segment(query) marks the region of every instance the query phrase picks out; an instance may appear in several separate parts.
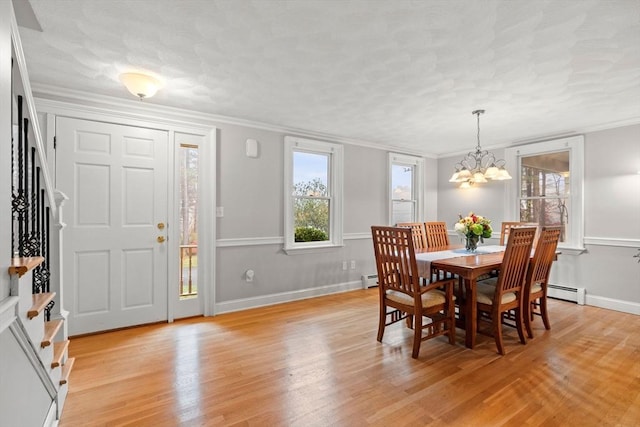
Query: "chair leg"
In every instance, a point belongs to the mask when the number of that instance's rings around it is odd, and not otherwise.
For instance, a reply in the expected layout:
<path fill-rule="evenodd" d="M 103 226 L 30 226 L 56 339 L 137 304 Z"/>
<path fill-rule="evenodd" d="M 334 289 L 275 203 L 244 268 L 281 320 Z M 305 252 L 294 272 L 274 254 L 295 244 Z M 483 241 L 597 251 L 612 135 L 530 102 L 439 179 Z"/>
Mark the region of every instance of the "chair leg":
<path fill-rule="evenodd" d="M 532 318 L 533 314 L 529 315 L 528 313 L 531 312 L 532 314 L 532 308 L 531 304 L 527 304 L 527 313 L 524 314 L 524 324 L 526 329 L 527 335 L 530 339 L 534 338 L 532 327 Z"/>
<path fill-rule="evenodd" d="M 503 343 L 502 334 L 502 323 L 503 313 L 497 313 L 496 316 L 494 312 L 493 320 L 494 338 L 496 343 L 497 349 L 499 354 L 505 355 L 504 347 Z"/>
<path fill-rule="evenodd" d="M 548 316 L 547 307 L 547 301 L 546 296 L 544 296 L 539 299 L 540 301 L 540 308 L 541 314 L 545 328 L 545 329 L 550 330 L 550 324 Z"/>
<path fill-rule="evenodd" d="M 386 307 L 384 304 L 380 304 L 379 325 L 378 324 L 377 341 L 382 343 L 382 339 L 384 334 L 386 321 Z"/>
<path fill-rule="evenodd" d="M 455 329 L 456 325 L 455 320 L 455 307 L 452 301 L 448 306 L 447 311 L 447 316 L 449 320 L 447 327 L 449 328 L 449 334 L 448 332 L 449 339 L 449 343 L 453 345 L 454 343 L 455 345 Z"/>
<path fill-rule="evenodd" d="M 409 329 L 412 329 L 413 327 L 413 315 L 408 314 L 406 318 L 406 324 Z"/>
<path fill-rule="evenodd" d="M 412 358 L 417 359 L 419 353 L 422 336 L 422 323 L 423 319 L 422 315 L 418 314 L 418 315 L 413 316 L 415 321 L 414 328 L 414 337 L 412 354 Z"/>
<path fill-rule="evenodd" d="M 526 344 L 526 340 L 525 335 L 523 321 L 523 309 L 521 305 L 520 307 L 516 308 L 516 325 L 521 344 Z"/>
<path fill-rule="evenodd" d="M 534 315 L 534 302 L 529 297 L 525 295 L 523 305 L 523 314 L 524 324 L 526 329 L 527 335 L 530 339 L 534 338 L 532 327 L 532 323 Z"/>

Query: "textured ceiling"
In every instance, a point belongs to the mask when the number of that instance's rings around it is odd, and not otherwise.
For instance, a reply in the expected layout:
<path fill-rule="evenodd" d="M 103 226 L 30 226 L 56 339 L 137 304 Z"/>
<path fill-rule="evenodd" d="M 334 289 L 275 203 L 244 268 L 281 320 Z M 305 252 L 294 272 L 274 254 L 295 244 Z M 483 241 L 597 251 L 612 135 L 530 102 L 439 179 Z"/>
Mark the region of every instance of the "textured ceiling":
<path fill-rule="evenodd" d="M 640 0 L 511 0 L 337 1 L 224 0 L 30 0 L 43 32 L 21 27 L 21 36 L 33 87 L 38 91 L 66 88 L 127 99 L 132 99 L 117 78 L 123 71 L 148 70 L 163 78 L 166 87 L 147 102 L 328 134 L 436 155 L 472 149 L 476 146 L 476 119 L 470 112 L 481 107 L 488 111 L 481 118 L 481 141 L 484 148 L 543 137 L 640 122 Z"/>

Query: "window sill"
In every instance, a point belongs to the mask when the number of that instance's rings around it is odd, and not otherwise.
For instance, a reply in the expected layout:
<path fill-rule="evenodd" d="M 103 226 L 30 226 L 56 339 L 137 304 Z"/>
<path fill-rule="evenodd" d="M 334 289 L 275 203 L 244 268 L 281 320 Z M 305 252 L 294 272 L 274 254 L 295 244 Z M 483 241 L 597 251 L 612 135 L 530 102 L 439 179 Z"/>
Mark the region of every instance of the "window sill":
<path fill-rule="evenodd" d="M 284 247 L 283 250 L 287 255 L 296 255 L 316 253 L 330 252 L 345 246 L 342 244 L 326 244 L 328 245 L 317 246 L 295 247 Z"/>
<path fill-rule="evenodd" d="M 572 255 L 574 256 L 579 255 L 585 252 L 586 252 L 586 248 L 582 247 L 564 246 L 558 245 L 557 250 L 560 254 L 565 255 Z"/>

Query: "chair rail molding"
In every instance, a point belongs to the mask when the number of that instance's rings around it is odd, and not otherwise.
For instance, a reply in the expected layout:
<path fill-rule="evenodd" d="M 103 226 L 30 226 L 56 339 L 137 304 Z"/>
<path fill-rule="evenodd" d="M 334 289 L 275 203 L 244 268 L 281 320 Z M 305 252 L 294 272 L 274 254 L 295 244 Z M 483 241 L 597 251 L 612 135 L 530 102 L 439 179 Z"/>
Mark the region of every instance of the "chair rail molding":
<path fill-rule="evenodd" d="M 640 248 L 640 239 L 615 238 L 613 237 L 585 237 L 584 242 L 585 245 L 608 246 L 621 247 Z"/>
<path fill-rule="evenodd" d="M 275 236 L 271 237 L 260 237 L 238 238 L 234 238 L 216 239 L 216 247 L 234 247 L 249 246 L 272 245 L 282 245 L 284 242 L 284 236 Z M 371 234 L 367 231 L 362 233 L 345 233 L 343 236 L 343 240 L 358 240 L 371 239 Z"/>

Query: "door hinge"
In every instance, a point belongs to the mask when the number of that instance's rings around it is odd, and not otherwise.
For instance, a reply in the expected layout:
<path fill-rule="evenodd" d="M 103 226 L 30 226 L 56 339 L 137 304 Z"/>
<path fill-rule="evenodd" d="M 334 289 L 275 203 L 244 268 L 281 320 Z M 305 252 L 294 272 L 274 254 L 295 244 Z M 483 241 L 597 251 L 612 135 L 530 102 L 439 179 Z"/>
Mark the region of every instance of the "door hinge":
<path fill-rule="evenodd" d="M 53 138 L 53 149 L 55 150 L 57 147 L 57 138 L 55 135 Z"/>

